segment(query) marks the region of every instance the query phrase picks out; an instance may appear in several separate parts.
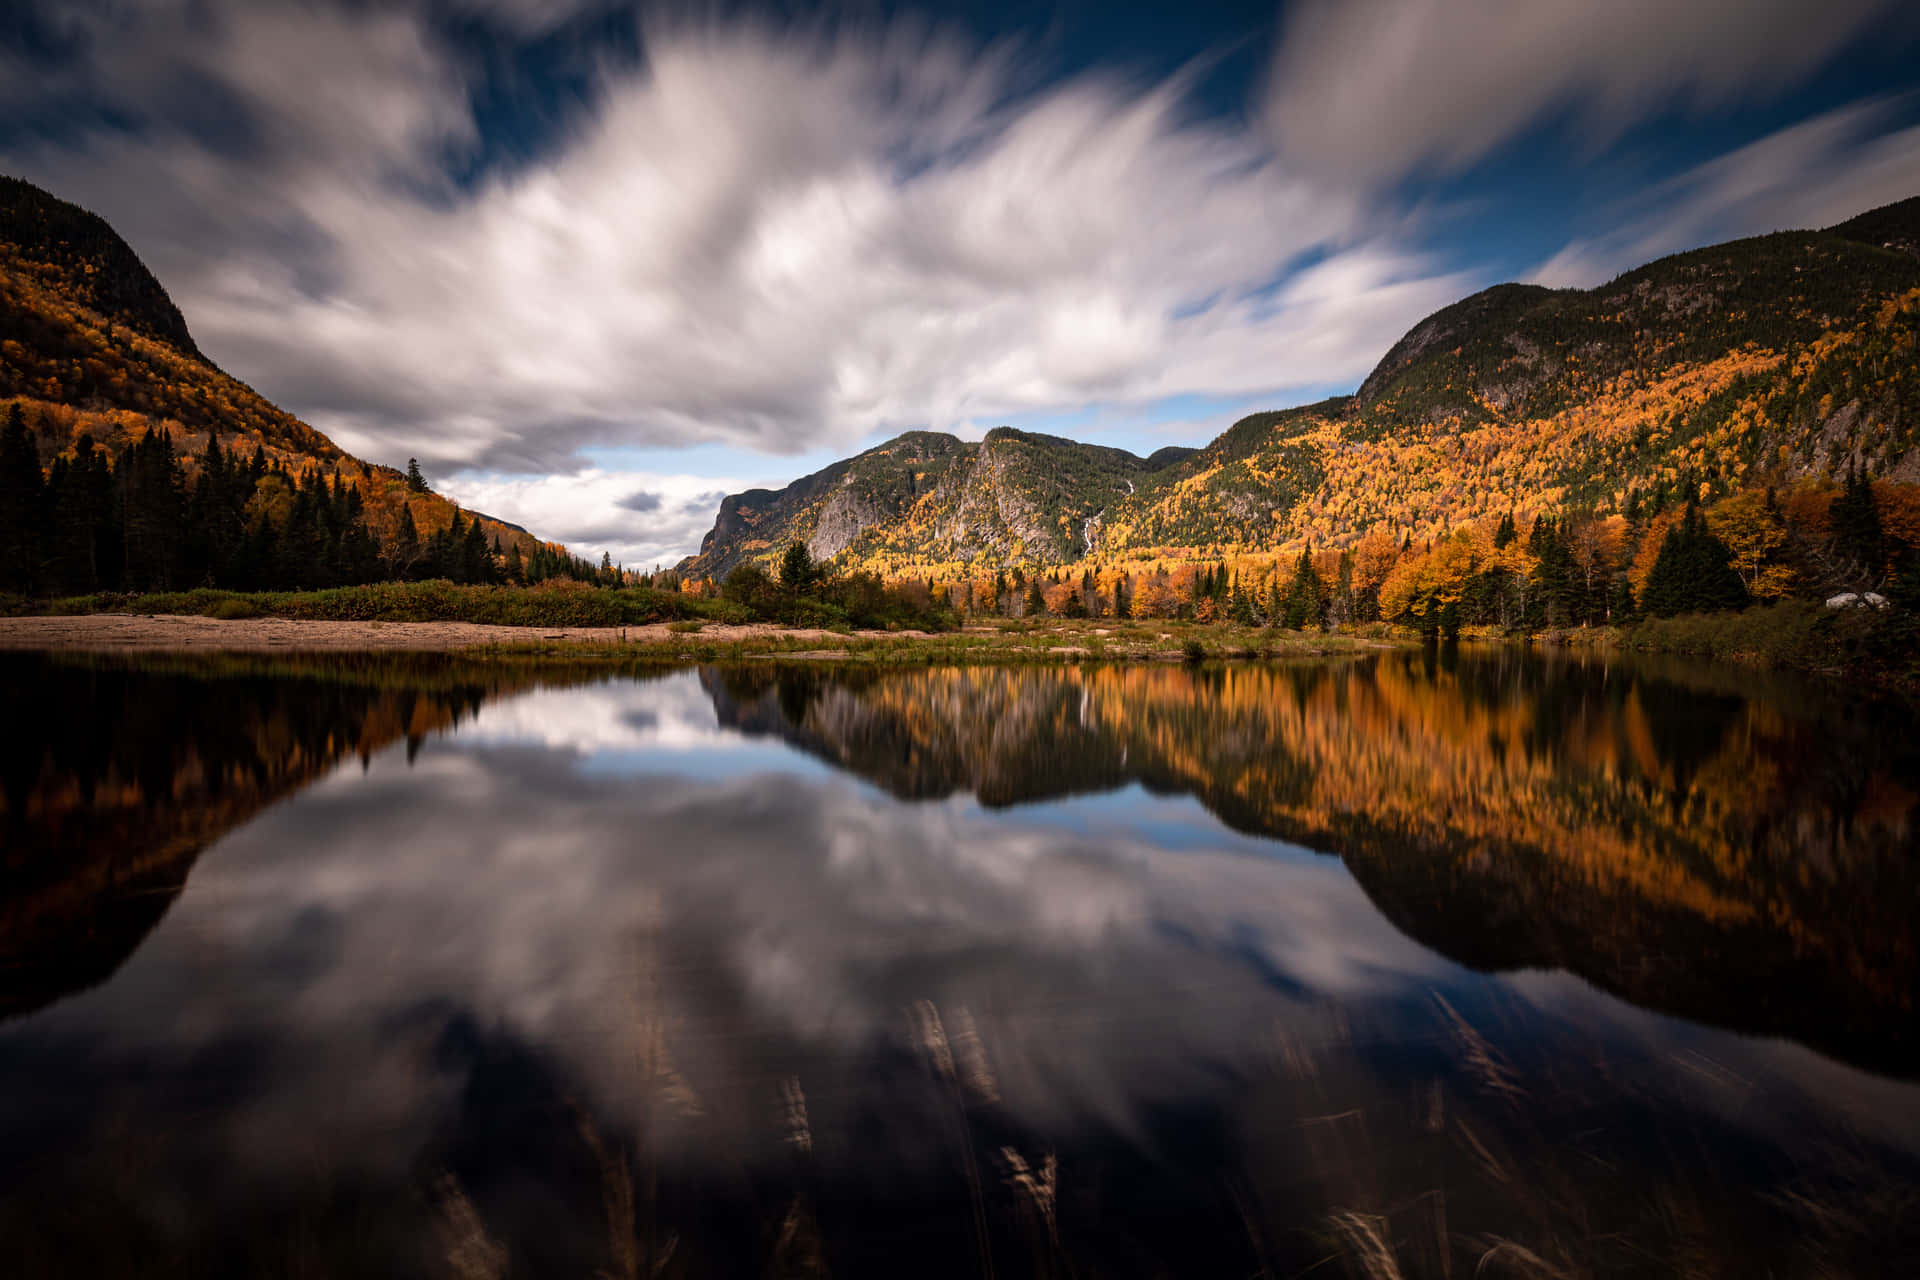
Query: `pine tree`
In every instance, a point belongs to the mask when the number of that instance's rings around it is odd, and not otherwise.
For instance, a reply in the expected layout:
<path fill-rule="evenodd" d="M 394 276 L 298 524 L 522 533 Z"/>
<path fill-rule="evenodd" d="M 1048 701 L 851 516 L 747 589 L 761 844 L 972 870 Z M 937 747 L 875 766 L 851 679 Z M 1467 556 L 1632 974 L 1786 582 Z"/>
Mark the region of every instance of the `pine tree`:
<path fill-rule="evenodd" d="M 496 568 L 489 550 L 485 533 L 477 518 L 469 524 L 461 545 L 461 567 L 465 582 L 476 584 L 491 584 L 496 578 Z"/>
<path fill-rule="evenodd" d="M 1831 504 L 1829 519 L 1834 555 L 1841 563 L 1849 584 L 1869 588 L 1880 585 L 1886 567 L 1887 545 L 1870 479 L 1856 462 L 1850 469 L 1841 494 Z"/>
<path fill-rule="evenodd" d="M 1615 580 L 1608 607 L 1608 622 L 1615 626 L 1624 625 L 1638 619 L 1638 608 L 1630 579 L 1623 575 Z"/>
<path fill-rule="evenodd" d="M 407 486 L 410 492 L 424 494 L 431 492 L 416 458 L 409 457 L 406 474 Z"/>
<path fill-rule="evenodd" d="M 120 506 L 126 585 L 131 590 L 168 590 L 175 587 L 183 549 L 186 512 L 185 477 L 167 430 L 149 430 L 143 438 L 127 447 L 114 470 Z"/>
<path fill-rule="evenodd" d="M 34 435 L 28 429 L 18 400 L 10 406 L 4 430 L 0 430 L 0 588 L 31 595 L 39 586 L 42 575 L 45 489 Z"/>
<path fill-rule="evenodd" d="M 1580 580 L 1563 528 L 1553 520 L 1543 517 L 1536 520 L 1528 541 L 1528 550 L 1538 560 L 1532 577 L 1535 590 L 1532 599 L 1534 617 L 1528 620 L 1536 625 L 1565 626 L 1577 624 L 1585 619 Z"/>
<path fill-rule="evenodd" d="M 796 539 L 788 547 L 783 555 L 780 567 L 780 583 L 789 593 L 800 594 L 809 589 L 816 580 L 816 569 L 808 546 L 805 541 Z"/>
<path fill-rule="evenodd" d="M 404 580 L 415 578 L 421 557 L 421 551 L 416 524 L 410 508 L 402 504 L 401 514 L 392 557 L 391 568 L 394 578 Z"/>
<path fill-rule="evenodd" d="M 1285 626 L 1291 629 L 1301 629 L 1310 622 L 1318 623 L 1321 619 L 1324 592 L 1318 574 L 1313 565 L 1311 547 L 1302 551 L 1295 567 L 1294 578 L 1288 590 L 1282 609 Z"/>
<path fill-rule="evenodd" d="M 1731 565 L 1731 555 L 1724 543 L 1709 531 L 1696 503 L 1690 502 L 1681 521 L 1670 527 L 1641 596 L 1640 605 L 1648 613 L 1662 617 L 1691 612 L 1706 612 L 1742 608 L 1748 601 L 1747 591 Z"/>
<path fill-rule="evenodd" d="M 1517 530 L 1512 512 L 1510 511 L 1503 516 L 1497 529 L 1494 540 L 1494 546 L 1496 550 L 1503 550 L 1517 540 Z"/>

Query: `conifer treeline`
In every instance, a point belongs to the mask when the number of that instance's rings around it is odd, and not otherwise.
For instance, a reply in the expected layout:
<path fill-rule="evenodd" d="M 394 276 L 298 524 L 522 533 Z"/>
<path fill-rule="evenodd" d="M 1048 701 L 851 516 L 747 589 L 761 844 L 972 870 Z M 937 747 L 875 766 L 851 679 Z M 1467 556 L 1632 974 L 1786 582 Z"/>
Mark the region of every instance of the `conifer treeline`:
<path fill-rule="evenodd" d="M 450 525 L 422 538 L 404 506 L 397 537 L 384 549 L 370 528 L 361 487 L 332 468 L 294 472 L 271 461 L 257 445 L 250 458 L 224 448 L 213 433 L 192 482 L 167 430 L 150 431 L 112 456 L 85 433 L 43 472 L 34 435 L 16 401 L 0 431 L 0 591 L 49 596 L 177 590 L 205 586 L 245 591 L 315 589 L 396 580 L 447 579 L 460 584 L 536 582 L 555 577 L 600 578 L 589 563 L 542 546 L 524 558 L 516 545 L 504 549 L 456 509 Z"/>

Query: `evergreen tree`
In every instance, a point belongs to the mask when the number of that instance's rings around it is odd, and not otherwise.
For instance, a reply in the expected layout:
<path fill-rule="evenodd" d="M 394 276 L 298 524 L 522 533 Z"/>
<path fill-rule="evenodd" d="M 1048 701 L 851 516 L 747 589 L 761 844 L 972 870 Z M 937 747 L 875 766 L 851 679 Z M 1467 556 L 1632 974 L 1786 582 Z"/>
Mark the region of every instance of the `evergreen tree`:
<path fill-rule="evenodd" d="M 1496 550 L 1503 550 L 1517 540 L 1517 530 L 1512 512 L 1510 511 L 1504 515 L 1497 529 L 1494 540 L 1494 546 Z"/>
<path fill-rule="evenodd" d="M 364 521 L 364 503 L 358 485 L 348 488 L 347 505 L 347 525 L 342 539 L 341 562 L 341 580 L 348 585 L 362 585 L 383 580 L 387 577 L 387 567 L 381 558 L 378 543 Z"/>
<path fill-rule="evenodd" d="M 1724 543 L 1709 531 L 1696 503 L 1690 502 L 1683 518 L 1669 529 L 1639 602 L 1648 614 L 1664 617 L 1682 613 L 1738 609 L 1748 603 L 1747 591 L 1731 565 L 1731 555 Z"/>
<path fill-rule="evenodd" d="M 817 580 L 817 572 L 808 546 L 805 541 L 796 539 L 788 547 L 783 555 L 780 567 L 780 583 L 789 593 L 800 594 L 808 590 Z"/>
<path fill-rule="evenodd" d="M 20 404 L 16 400 L 9 408 L 4 429 L 0 429 L 0 589 L 31 594 L 41 585 L 43 559 L 44 507 L 46 495 L 34 434 L 28 430 Z"/>
<path fill-rule="evenodd" d="M 332 585 L 327 562 L 327 533 L 322 508 L 324 483 L 317 478 L 305 482 L 298 476 L 292 478 L 293 498 L 289 514 L 278 530 L 274 551 L 271 586 L 280 589 L 310 589 Z"/>
<path fill-rule="evenodd" d="M 184 473 L 173 448 L 170 432 L 149 430 L 141 440 L 127 446 L 114 470 L 121 514 L 126 589 L 138 591 L 166 591 L 176 587 L 184 541 L 186 502 Z"/>
<path fill-rule="evenodd" d="M 1324 592 L 1320 578 L 1313 565 L 1311 547 L 1302 551 L 1296 564 L 1293 580 L 1286 595 L 1282 608 L 1285 626 L 1291 629 L 1301 629 L 1309 623 L 1320 623 L 1322 616 Z"/>
<path fill-rule="evenodd" d="M 468 525 L 461 547 L 461 569 L 464 581 L 474 584 L 489 584 L 495 580 L 496 571 L 484 531 L 477 518 Z"/>
<path fill-rule="evenodd" d="M 1536 557 L 1529 623 L 1538 626 L 1570 626 L 1584 621 L 1586 616 L 1580 578 L 1562 527 L 1549 518 L 1543 517 L 1536 520 L 1528 541 L 1528 551 Z"/>
<path fill-rule="evenodd" d="M 1886 567 L 1887 545 L 1870 479 L 1856 462 L 1850 469 L 1841 494 L 1831 504 L 1829 519 L 1834 554 L 1841 563 L 1849 584 L 1869 588 L 1879 585 Z"/>
<path fill-rule="evenodd" d="M 408 490 L 413 493 L 424 494 L 431 492 L 429 487 L 416 459 L 410 457 L 408 462 L 406 476 Z"/>
<path fill-rule="evenodd" d="M 421 549 L 416 525 L 410 508 L 403 504 L 392 559 L 391 568 L 394 578 L 408 580 L 417 576 L 417 567 L 421 558 Z"/>
<path fill-rule="evenodd" d="M 1638 619 L 1639 613 L 1630 579 L 1623 575 L 1615 580 L 1609 602 L 1607 622 L 1616 626 L 1624 625 Z"/>

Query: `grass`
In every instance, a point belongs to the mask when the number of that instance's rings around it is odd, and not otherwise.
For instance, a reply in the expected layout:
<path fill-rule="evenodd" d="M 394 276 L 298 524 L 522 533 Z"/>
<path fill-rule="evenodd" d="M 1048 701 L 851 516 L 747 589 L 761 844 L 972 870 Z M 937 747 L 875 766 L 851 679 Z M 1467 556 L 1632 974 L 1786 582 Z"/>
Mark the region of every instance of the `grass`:
<path fill-rule="evenodd" d="M 1913 618 L 1898 612 L 1828 609 L 1820 602 L 1793 600 L 1726 613 L 1684 615 L 1663 619 L 1651 619 L 1614 631 L 1615 643 L 1642 652 L 1692 655 L 1762 667 L 1874 676 L 1895 683 L 1913 683 L 1920 678 L 1920 636 L 1915 636 Z"/>
<path fill-rule="evenodd" d="M 466 586 L 436 581 L 288 592 L 241 593 L 215 589 L 136 595 L 104 594 L 49 600 L 0 595 L 0 617 L 107 613 L 365 622 L 461 622 L 530 628 L 621 628 L 666 623 L 667 638 L 639 637 L 613 645 L 575 640 L 513 642 L 467 649 L 505 659 L 560 656 L 602 663 L 613 657 L 653 662 L 718 661 L 797 655 L 894 665 L 1160 660 L 1238 660 L 1340 655 L 1418 642 L 1409 629 L 1380 623 L 1332 634 L 1162 620 L 976 618 L 962 629 L 928 634 L 852 630 L 843 624 L 750 636 L 713 636 L 708 628 L 753 623 L 759 616 L 743 603 L 637 588 L 605 589 L 572 582 L 531 587 Z M 1595 628 L 1540 637 L 1546 643 L 1589 644 L 1781 669 L 1865 675 L 1890 684 L 1920 685 L 1920 641 L 1907 614 L 1828 610 L 1819 602 L 1787 601 L 1738 612 L 1651 619 L 1622 628 Z"/>
<path fill-rule="evenodd" d="M 746 636 L 718 636 L 706 631 L 685 631 L 670 625 L 666 639 L 516 641 L 461 650 L 468 655 L 485 654 L 504 659 L 549 656 L 603 662 L 721 662 L 760 659 L 825 660 L 878 666 L 1003 665 L 1223 659 L 1262 660 L 1355 655 L 1382 647 L 1383 642 L 1346 636 L 1167 623 L 1118 623 L 1090 620 L 1026 623 L 1018 630 L 993 625 L 940 634 L 889 633 L 801 633 L 773 630 Z"/>
<path fill-rule="evenodd" d="M 629 626 L 688 619 L 734 622 L 751 621 L 751 614 L 741 605 L 641 587 L 607 589 L 567 582 L 530 587 L 463 586 L 444 581 L 385 583 L 311 591 L 242 593 L 206 587 L 188 591 L 131 595 L 108 593 L 48 600 L 31 600 L 16 596 L 0 597 L 0 616 L 112 613 L 194 615 L 228 619 L 270 617 L 303 620 L 413 622 L 451 621 L 527 627 Z"/>
<path fill-rule="evenodd" d="M 754 623 L 755 613 L 742 604 L 637 588 L 605 589 L 569 583 L 533 587 L 457 586 L 448 582 L 394 583 L 306 592 L 239 593 L 213 589 L 142 595 L 105 594 L 37 601 L 0 595 L 0 617 L 98 614 L 183 615 L 235 620 L 259 618 L 372 623 L 462 622 L 527 628 L 631 628 L 665 623 L 664 629 L 611 639 L 537 637 L 463 647 L 463 655 L 498 660 L 564 659 L 591 663 L 716 661 L 791 656 L 896 665 L 1260 659 L 1347 655 L 1409 642 L 1410 632 L 1384 625 L 1332 634 L 1156 619 L 975 619 L 962 629 L 933 632 L 894 629 L 858 631 L 842 626 L 787 629 L 771 625 L 756 634 L 725 633 L 722 628 Z"/>

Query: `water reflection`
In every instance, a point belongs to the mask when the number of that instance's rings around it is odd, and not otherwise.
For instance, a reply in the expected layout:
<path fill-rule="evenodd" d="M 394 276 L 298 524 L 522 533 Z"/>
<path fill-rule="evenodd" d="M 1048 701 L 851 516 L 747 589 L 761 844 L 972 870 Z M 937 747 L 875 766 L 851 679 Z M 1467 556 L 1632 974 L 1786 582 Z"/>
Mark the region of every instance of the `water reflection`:
<path fill-rule="evenodd" d="M 1663 1273 L 1680 1257 L 1703 1273 L 1904 1273 L 1914 1253 L 1919 1108 L 1902 1075 L 1913 1071 L 1912 727 L 1889 707 L 1499 655 L 1446 662 L 1393 653 L 1357 666 L 884 673 L 730 668 L 635 681 L 375 665 L 343 672 L 137 673 L 13 661 L 4 687 L 49 733 L 8 747 L 0 1082 L 0 1237 L 22 1242 L 23 1272 L 579 1274 L 1286 1274 L 1320 1262 L 1361 1274 Z"/>

